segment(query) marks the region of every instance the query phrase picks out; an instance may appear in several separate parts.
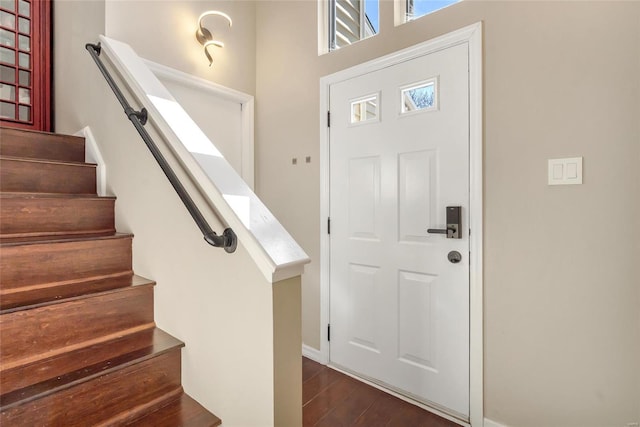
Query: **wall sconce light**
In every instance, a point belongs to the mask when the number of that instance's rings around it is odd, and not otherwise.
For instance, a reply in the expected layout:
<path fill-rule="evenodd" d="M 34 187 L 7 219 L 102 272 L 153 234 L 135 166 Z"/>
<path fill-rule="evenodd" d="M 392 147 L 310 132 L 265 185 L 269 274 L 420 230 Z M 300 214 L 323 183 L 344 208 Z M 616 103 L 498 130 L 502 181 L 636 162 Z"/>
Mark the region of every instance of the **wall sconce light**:
<path fill-rule="evenodd" d="M 206 28 L 202 26 L 203 19 L 207 16 L 214 15 L 224 17 L 228 22 L 230 28 L 232 25 L 232 21 L 230 17 L 226 14 L 222 12 L 218 11 L 208 11 L 201 14 L 198 20 L 198 28 L 196 31 L 196 38 L 200 44 L 202 44 L 204 48 L 204 52 L 206 56 L 209 61 L 209 66 L 211 66 L 213 62 L 213 58 L 207 49 L 211 46 L 220 47 L 220 48 L 224 47 L 224 43 L 218 40 L 214 40 L 211 32 Z"/>

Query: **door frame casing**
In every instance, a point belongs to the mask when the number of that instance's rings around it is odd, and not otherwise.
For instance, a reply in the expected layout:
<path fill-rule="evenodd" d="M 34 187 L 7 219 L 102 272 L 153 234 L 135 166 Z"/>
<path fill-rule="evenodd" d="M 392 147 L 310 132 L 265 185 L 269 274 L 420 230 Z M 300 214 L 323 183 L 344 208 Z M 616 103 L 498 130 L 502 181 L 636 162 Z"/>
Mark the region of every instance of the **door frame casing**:
<path fill-rule="evenodd" d="M 254 151 L 254 96 L 221 85 L 213 82 L 149 60 L 143 59 L 144 62 L 159 79 L 166 79 L 174 83 L 190 89 L 199 91 L 203 96 L 222 99 L 234 102 L 240 104 L 241 114 L 241 161 L 239 174 L 252 190 L 255 190 L 254 164 L 255 160 Z"/>
<path fill-rule="evenodd" d="M 330 364 L 327 326 L 330 319 L 330 243 L 327 220 L 330 213 L 330 131 L 327 125 L 327 115 L 330 105 L 330 85 L 352 78 L 366 74 L 440 50 L 462 44 L 468 44 L 469 66 L 469 182 L 470 253 L 469 302 L 469 327 L 470 417 L 471 426 L 482 426 L 484 422 L 483 405 L 483 193 L 483 127 L 482 22 L 474 24 L 413 46 L 321 78 L 320 85 L 320 223 L 320 341 L 319 363 Z"/>

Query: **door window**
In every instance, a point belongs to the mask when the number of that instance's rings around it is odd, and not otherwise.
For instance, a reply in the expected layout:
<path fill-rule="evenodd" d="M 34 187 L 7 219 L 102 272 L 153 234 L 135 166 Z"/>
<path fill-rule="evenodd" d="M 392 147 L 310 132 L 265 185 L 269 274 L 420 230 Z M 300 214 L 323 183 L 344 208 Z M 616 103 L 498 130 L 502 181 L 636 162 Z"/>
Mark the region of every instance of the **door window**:
<path fill-rule="evenodd" d="M 400 88 L 401 99 L 400 100 L 401 106 L 400 110 L 403 114 L 437 109 L 437 78 L 431 78 L 431 79 Z"/>
<path fill-rule="evenodd" d="M 350 123 L 353 124 L 376 121 L 379 121 L 379 98 L 378 94 L 374 94 L 351 101 L 350 116 Z"/>
<path fill-rule="evenodd" d="M 32 0 L 0 0 L 0 124 L 6 126 L 29 128 L 40 130 L 50 130 L 50 88 L 50 46 L 49 42 L 50 2 L 46 1 L 33 2 Z"/>

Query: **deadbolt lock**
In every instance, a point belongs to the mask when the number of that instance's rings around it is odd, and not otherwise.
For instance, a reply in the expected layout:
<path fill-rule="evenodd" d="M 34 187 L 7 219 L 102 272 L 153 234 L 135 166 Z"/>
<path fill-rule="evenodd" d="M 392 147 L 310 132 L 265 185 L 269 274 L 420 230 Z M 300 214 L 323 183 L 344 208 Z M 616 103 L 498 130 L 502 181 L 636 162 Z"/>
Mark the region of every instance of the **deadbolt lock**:
<path fill-rule="evenodd" d="M 457 251 L 452 251 L 448 253 L 447 257 L 450 262 L 455 264 L 459 263 L 462 259 L 462 258 L 461 254 Z"/>

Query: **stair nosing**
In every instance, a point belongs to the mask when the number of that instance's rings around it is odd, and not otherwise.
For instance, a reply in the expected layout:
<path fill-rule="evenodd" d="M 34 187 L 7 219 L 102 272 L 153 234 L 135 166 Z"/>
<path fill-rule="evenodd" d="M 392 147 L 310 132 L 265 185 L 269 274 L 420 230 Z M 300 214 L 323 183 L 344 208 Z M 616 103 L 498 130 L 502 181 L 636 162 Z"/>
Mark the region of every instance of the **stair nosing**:
<path fill-rule="evenodd" d="M 182 407 L 184 404 L 196 406 L 201 409 L 200 414 L 208 414 L 207 426 L 212 427 L 221 426 L 222 420 L 185 392 L 178 399 L 160 407 L 154 411 L 144 415 L 144 416 L 131 420 L 126 424 L 127 426 L 134 425 L 143 425 L 145 426 L 150 425 L 147 417 L 155 418 L 156 413 L 161 413 L 161 411 L 166 411 L 172 405 L 176 404 Z M 194 418 L 185 419 L 179 419 L 179 425 L 184 427 L 191 426 L 201 426 L 204 424 L 197 423 Z M 164 420 L 164 417 L 159 419 Z"/>
<path fill-rule="evenodd" d="M 116 200 L 116 196 L 101 196 L 97 194 L 85 193 L 48 193 L 26 192 L 0 192 L 0 198 L 13 199 L 37 199 L 41 200 L 46 199 L 80 200 Z"/>
<path fill-rule="evenodd" d="M 68 238 L 59 238 L 63 236 L 56 238 L 49 238 L 52 236 L 42 236 L 46 238 L 35 240 L 30 240 L 10 242 L 0 242 L 0 248 L 42 244 L 42 245 L 53 244 L 60 244 L 76 242 L 80 242 L 98 240 L 107 240 L 133 238 L 135 236 L 131 233 L 119 233 L 117 232 L 112 234 L 104 236 L 92 236 L 91 234 L 77 235 L 65 235 L 70 237 Z"/>
<path fill-rule="evenodd" d="M 107 427 L 116 424 L 120 424 L 124 422 L 128 424 L 141 419 L 145 416 L 163 408 L 178 400 L 184 393 L 183 385 L 180 385 L 170 392 L 155 399 L 143 405 L 139 405 L 133 413 L 119 413 L 99 424 L 95 427 Z M 146 412 L 146 410 L 155 406 L 159 405 L 155 410 Z M 164 404 L 159 404 L 164 401 Z"/>
<path fill-rule="evenodd" d="M 156 352 L 147 353 L 126 362 L 118 364 L 106 369 L 98 371 L 88 375 L 60 385 L 52 387 L 39 393 L 15 401 L 0 407 L 0 411 L 5 411 L 10 409 L 45 397 L 61 391 L 112 373 L 165 354 L 171 351 L 178 350 L 185 346 L 184 342 L 168 334 L 172 337 L 176 342 L 169 346 Z M 151 327 L 147 327 L 134 333 L 141 333 L 156 327 L 154 322 Z M 144 348 L 120 355 L 120 357 L 124 357 L 130 354 L 141 352 Z M 20 391 L 33 386 L 27 386 L 9 393 L 17 395 Z M 63 375 L 68 375 L 77 372 L 88 367 L 84 367 Z M 97 343 L 92 343 L 79 348 L 86 348 Z M 113 339 L 108 339 L 99 343 L 107 343 Z M 53 380 L 53 378 L 40 382 L 39 384 Z M 34 360 L 32 363 L 38 362 Z M 98 363 L 90 366 L 98 365 Z"/>
<path fill-rule="evenodd" d="M 51 132 L 33 129 L 28 129 L 16 128 L 8 126 L 0 126 L 0 133 L 4 130 L 15 131 L 19 133 L 23 132 L 25 133 L 29 133 L 42 135 L 46 137 L 53 136 L 53 137 L 68 138 L 78 139 L 82 141 L 76 141 L 76 143 L 81 144 L 85 144 L 85 137 L 83 136 L 65 134 L 61 133 Z"/>
<path fill-rule="evenodd" d="M 132 288 L 136 288 L 148 286 L 152 287 L 156 285 L 156 281 L 146 278 L 144 283 L 139 283 L 134 285 L 111 289 L 79 295 L 47 301 L 29 305 L 16 307 L 4 310 L 0 310 L 0 314 L 7 314 L 15 312 L 51 306 L 75 301 L 83 299 L 117 293 L 126 291 Z"/>
<path fill-rule="evenodd" d="M 16 368 L 18 366 L 32 364 L 45 359 L 52 358 L 64 353 L 106 342 L 129 333 L 134 333 L 139 332 L 156 327 L 154 320 L 153 322 L 145 323 L 132 327 L 124 329 L 105 335 L 93 339 L 80 342 L 64 347 L 60 347 L 53 350 L 30 357 L 24 357 L 8 363 L 4 362 L 4 370 L 8 370 Z"/>
<path fill-rule="evenodd" d="M 45 237 L 66 236 L 78 235 L 99 237 L 109 235 L 115 233 L 115 228 L 109 228 L 105 229 L 89 229 L 77 231 L 36 231 L 29 233 L 0 233 L 0 242 L 7 239 L 34 238 L 40 237 L 45 238 Z"/>
<path fill-rule="evenodd" d="M 36 163 L 42 163 L 62 165 L 82 167 L 95 168 L 98 166 L 94 163 L 83 162 L 79 162 L 64 160 L 51 160 L 47 159 L 31 158 L 12 156 L 0 155 L 0 160 L 19 161 L 23 162 Z"/>
<path fill-rule="evenodd" d="M 157 283 L 157 281 L 133 274 L 131 274 L 132 282 L 139 279 L 140 283 L 132 283 L 131 285 L 110 289 L 62 298 L 21 306 L 4 309 L 0 309 L 0 315 L 12 313 L 27 310 L 40 308 L 75 301 L 92 297 L 106 295 L 120 292 L 124 292 L 131 288 L 137 288 L 147 286 L 154 287 Z M 100 276 L 94 276 L 74 283 L 90 282 L 96 280 L 100 280 Z M 125 273 L 132 273 L 134 271 L 130 270 Z M 53 282 L 53 284 L 59 283 L 61 282 Z M 21 289 L 23 288 L 11 288 L 13 289 Z M 123 273 L 122 277 L 126 277 Z M 116 279 L 118 276 L 114 276 Z M 109 277 L 101 276 L 107 278 Z"/>

